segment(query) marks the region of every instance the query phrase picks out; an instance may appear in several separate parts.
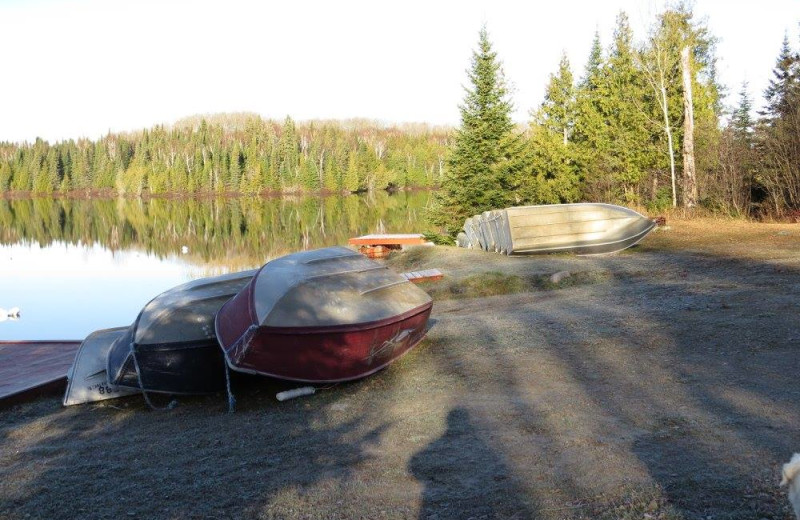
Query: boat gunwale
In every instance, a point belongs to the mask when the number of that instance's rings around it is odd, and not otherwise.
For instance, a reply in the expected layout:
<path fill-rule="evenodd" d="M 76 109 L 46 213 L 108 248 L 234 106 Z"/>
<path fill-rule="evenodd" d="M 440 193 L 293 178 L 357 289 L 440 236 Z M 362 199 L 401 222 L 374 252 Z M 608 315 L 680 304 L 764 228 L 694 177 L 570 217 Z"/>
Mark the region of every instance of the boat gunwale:
<path fill-rule="evenodd" d="M 410 318 L 423 312 L 434 305 L 430 299 L 427 303 L 420 305 L 402 313 L 386 318 L 365 322 L 352 323 L 337 325 L 315 326 L 278 327 L 266 325 L 261 325 L 253 324 L 260 330 L 267 330 L 271 333 L 286 335 L 307 335 L 321 333 L 341 333 L 354 332 L 374 329 L 383 327 Z"/>

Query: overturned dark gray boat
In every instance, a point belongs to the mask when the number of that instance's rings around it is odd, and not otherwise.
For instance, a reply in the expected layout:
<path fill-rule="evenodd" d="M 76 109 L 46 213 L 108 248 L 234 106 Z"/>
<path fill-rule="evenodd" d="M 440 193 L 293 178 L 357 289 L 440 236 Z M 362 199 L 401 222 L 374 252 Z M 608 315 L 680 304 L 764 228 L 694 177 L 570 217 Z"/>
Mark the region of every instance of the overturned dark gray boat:
<path fill-rule="evenodd" d="M 580 203 L 516 207 L 490 211 L 466 219 L 463 233 L 459 235 L 458 244 L 467 247 L 508 254 L 524 254 L 570 252 L 581 255 L 604 254 L 618 252 L 634 245 L 644 238 L 655 226 L 654 222 L 633 210 L 615 205 L 599 203 Z"/>
<path fill-rule="evenodd" d="M 252 270 L 192 281 L 169 290 L 156 297 L 145 306 L 134 323 L 111 345 L 107 361 L 108 384 L 119 387 L 137 388 L 144 391 L 174 394 L 193 394 L 212 393 L 224 389 L 226 380 L 224 358 L 214 332 L 214 319 L 218 310 L 250 281 L 256 271 Z"/>

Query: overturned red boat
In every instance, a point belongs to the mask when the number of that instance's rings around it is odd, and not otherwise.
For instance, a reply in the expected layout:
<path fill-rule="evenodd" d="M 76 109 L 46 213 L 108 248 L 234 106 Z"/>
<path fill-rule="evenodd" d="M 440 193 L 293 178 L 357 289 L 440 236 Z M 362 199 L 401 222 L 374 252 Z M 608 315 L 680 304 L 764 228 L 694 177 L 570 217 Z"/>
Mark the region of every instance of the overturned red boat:
<path fill-rule="evenodd" d="M 433 301 L 429 295 L 402 276 L 350 249 L 339 247 L 332 247 L 287 255 L 267 263 L 240 292 L 220 309 L 215 320 L 215 331 L 229 367 L 236 371 L 260 374 L 284 379 L 314 383 L 346 381 L 367 376 L 384 367 L 416 345 L 425 335 Z"/>

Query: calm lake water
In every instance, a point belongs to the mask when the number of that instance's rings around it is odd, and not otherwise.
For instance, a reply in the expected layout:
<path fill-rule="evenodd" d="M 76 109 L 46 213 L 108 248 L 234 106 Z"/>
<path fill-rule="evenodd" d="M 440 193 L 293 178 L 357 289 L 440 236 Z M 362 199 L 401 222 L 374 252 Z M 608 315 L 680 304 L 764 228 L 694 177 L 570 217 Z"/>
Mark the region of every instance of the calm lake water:
<path fill-rule="evenodd" d="M 195 200 L 154 199 L 150 200 L 109 199 L 95 200 L 38 199 L 0 200 L 0 309 L 20 308 L 20 319 L 0 321 L 0 340 L 37 339 L 82 339 L 94 330 L 131 324 L 147 301 L 166 289 L 196 278 L 257 267 L 269 260 L 296 251 L 332 245 L 345 245 L 349 237 L 378 232 L 395 233 L 420 232 L 425 228 L 422 216 L 431 194 L 423 192 L 389 194 L 382 192 L 358 196 L 267 199 L 250 198 Z"/>

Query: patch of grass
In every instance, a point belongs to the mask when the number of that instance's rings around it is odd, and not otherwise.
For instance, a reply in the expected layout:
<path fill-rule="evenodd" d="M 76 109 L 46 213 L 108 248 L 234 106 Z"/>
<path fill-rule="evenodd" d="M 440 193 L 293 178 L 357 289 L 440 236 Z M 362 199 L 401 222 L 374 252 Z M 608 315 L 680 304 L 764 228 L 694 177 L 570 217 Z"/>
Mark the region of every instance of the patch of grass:
<path fill-rule="evenodd" d="M 439 299 L 451 299 L 476 298 L 523 292 L 530 289 L 524 278 L 514 275 L 510 275 L 494 271 L 475 274 L 459 279 L 446 279 L 440 282 L 427 283 L 425 288 L 434 300 Z"/>
<path fill-rule="evenodd" d="M 521 276 L 492 271 L 470 275 L 464 278 L 452 279 L 425 283 L 422 287 L 435 299 L 454 299 L 477 298 L 533 291 L 544 291 L 560 289 L 576 286 L 608 282 L 611 278 L 611 274 L 606 271 L 591 271 L 572 273 L 555 282 L 551 275 Z"/>

